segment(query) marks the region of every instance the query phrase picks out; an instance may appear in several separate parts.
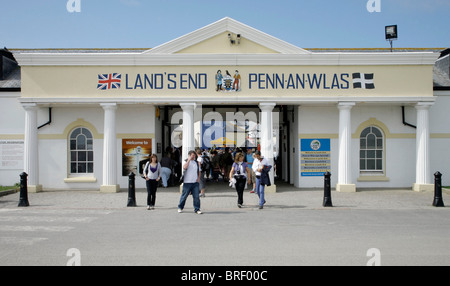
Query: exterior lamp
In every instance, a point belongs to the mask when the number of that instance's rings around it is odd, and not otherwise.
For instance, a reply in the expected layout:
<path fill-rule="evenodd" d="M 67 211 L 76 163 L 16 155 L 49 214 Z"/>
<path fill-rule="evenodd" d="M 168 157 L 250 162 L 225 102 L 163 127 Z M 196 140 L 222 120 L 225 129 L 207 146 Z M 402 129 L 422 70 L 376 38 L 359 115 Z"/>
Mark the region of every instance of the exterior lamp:
<path fill-rule="evenodd" d="M 391 25 L 385 27 L 385 36 L 386 40 L 390 42 L 391 49 L 391 53 L 393 50 L 393 40 L 397 40 L 398 39 L 397 26 L 398 25 Z"/>

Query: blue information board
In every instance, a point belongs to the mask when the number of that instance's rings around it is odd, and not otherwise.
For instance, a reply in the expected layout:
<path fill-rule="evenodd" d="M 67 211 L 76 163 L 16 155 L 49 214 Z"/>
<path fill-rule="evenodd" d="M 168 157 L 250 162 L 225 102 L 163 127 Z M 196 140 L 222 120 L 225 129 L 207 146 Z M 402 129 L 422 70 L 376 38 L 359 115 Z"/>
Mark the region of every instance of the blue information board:
<path fill-rule="evenodd" d="M 307 177 L 322 176 L 328 171 L 328 173 L 331 169 L 331 146 L 330 139 L 301 139 L 301 176 Z"/>

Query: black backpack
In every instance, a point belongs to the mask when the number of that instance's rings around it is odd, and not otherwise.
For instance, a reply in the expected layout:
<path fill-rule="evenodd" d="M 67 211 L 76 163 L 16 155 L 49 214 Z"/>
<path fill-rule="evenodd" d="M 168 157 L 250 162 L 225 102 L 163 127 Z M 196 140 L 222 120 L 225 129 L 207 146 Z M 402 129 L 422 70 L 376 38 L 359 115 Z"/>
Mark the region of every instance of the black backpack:
<path fill-rule="evenodd" d="M 203 163 L 202 162 L 201 167 L 202 171 L 206 171 L 210 169 L 211 165 L 209 157 L 206 155 L 202 155 Z"/>

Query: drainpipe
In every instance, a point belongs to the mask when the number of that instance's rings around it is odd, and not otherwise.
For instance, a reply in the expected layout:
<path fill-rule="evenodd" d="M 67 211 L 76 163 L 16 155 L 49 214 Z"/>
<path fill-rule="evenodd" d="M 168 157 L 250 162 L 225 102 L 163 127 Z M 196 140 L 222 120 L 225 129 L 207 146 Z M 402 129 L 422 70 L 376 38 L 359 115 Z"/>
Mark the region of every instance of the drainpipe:
<path fill-rule="evenodd" d="M 410 124 L 405 121 L 405 108 L 406 107 L 402 106 L 402 121 L 404 125 L 409 126 L 416 129 L 418 128 L 414 125 Z"/>
<path fill-rule="evenodd" d="M 52 109 L 53 108 L 49 107 L 49 121 L 42 125 L 37 128 L 40 129 L 47 125 L 50 125 L 52 121 Z"/>

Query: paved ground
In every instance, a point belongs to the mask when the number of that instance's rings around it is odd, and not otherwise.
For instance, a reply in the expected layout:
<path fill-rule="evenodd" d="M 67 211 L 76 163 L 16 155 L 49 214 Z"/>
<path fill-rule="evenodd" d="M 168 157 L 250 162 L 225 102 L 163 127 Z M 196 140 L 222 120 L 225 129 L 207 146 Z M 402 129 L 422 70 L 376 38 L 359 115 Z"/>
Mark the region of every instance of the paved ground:
<path fill-rule="evenodd" d="M 18 208 L 19 193 L 8 195 L 0 198 L 0 265 L 64 265 L 79 262 L 83 265 L 165 265 L 209 266 L 346 265 L 363 265 L 376 261 L 384 265 L 450 265 L 450 207 L 438 208 L 432 207 L 434 193 L 417 193 L 407 190 L 362 191 L 355 193 L 332 193 L 333 208 L 322 208 L 323 190 L 300 190 L 287 185 L 279 185 L 277 194 L 267 194 L 267 204 L 263 210 L 257 209 L 257 196 L 246 191 L 244 198 L 245 208 L 239 209 L 236 205 L 237 197 L 235 192 L 224 185 L 213 185 L 208 188 L 206 197 L 201 199 L 203 215 L 193 214 L 192 197 L 188 198 L 184 214 L 177 213 L 177 206 L 180 195 L 176 188 L 158 189 L 156 210 L 146 211 L 146 190 L 138 190 L 136 195 L 138 207 L 127 209 L 127 194 L 125 190 L 116 194 L 103 194 L 92 191 L 55 191 L 29 194 L 30 208 Z M 450 204 L 450 195 L 444 192 L 444 203 Z M 374 249 L 376 254 L 368 254 L 369 249 Z"/>

